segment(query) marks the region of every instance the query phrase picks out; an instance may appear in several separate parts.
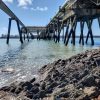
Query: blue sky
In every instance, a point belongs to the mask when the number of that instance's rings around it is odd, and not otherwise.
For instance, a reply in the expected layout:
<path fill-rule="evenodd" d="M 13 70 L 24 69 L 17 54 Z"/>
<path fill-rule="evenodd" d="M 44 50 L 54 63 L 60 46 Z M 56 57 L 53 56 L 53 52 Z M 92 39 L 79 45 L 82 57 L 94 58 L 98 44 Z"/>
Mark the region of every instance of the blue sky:
<path fill-rule="evenodd" d="M 6 4 L 18 17 L 26 26 L 43 26 L 47 25 L 50 20 L 50 18 L 51 18 L 55 15 L 59 8 L 59 6 L 60 6 L 67 0 L 3 0 Z M 4 13 L 4 12 L 0 10 L 0 36 L 1 34 L 5 34 L 7 33 L 8 21 L 9 16 Z M 96 35 L 100 35 L 100 30 L 98 25 L 97 20 L 95 20 L 92 27 L 93 29 L 93 34 Z M 13 20 L 11 34 L 18 34 L 17 27 L 16 28 L 16 24 Z M 80 30 L 79 25 L 78 23 L 77 31 L 76 32 L 78 36 L 80 34 Z M 86 36 L 87 32 L 87 27 L 85 24 L 85 28 L 84 33 Z"/>

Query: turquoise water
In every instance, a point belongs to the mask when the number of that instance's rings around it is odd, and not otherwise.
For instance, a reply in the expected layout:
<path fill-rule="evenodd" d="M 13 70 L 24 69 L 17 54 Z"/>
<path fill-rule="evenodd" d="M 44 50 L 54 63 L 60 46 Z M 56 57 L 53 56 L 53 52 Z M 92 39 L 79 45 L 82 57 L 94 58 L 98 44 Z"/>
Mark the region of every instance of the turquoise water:
<path fill-rule="evenodd" d="M 100 39 L 95 39 L 95 46 L 88 45 L 82 46 L 78 44 L 78 38 L 76 41 L 76 46 L 74 46 L 70 44 L 67 46 L 64 45 L 63 42 L 57 43 L 57 44 L 53 41 L 49 41 L 39 40 L 41 41 L 34 40 L 30 40 L 30 42 L 25 41 L 25 42 L 22 46 L 19 41 L 20 40 L 15 39 L 11 39 L 9 45 L 6 45 L 6 40 L 4 39 L 0 39 L 0 87 L 1 87 L 5 85 L 14 81 L 20 81 L 30 79 L 35 76 L 39 68 L 40 68 L 44 65 L 52 62 L 59 59 L 65 59 L 71 57 L 71 56 L 84 51 L 87 50 L 93 49 L 94 48 L 98 48 L 100 45 Z M 2 71 L 7 69 L 7 68 L 14 69 L 13 73 L 4 72 Z"/>

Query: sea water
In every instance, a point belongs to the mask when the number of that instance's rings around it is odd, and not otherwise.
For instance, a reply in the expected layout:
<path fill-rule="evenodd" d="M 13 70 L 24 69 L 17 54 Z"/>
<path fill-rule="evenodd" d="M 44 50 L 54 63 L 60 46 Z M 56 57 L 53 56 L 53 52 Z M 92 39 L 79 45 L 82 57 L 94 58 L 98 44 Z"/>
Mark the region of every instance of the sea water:
<path fill-rule="evenodd" d="M 45 65 L 59 59 L 65 59 L 70 57 L 74 55 L 85 51 L 86 50 L 90 50 L 94 48 L 98 48 L 100 45 L 100 39 L 98 38 L 96 38 L 95 41 L 95 45 L 93 46 L 89 45 L 91 44 L 90 41 L 88 45 L 81 46 L 83 45 L 79 45 L 78 40 L 80 39 L 76 39 L 76 44 L 74 47 L 70 42 L 68 46 L 66 46 L 64 45 L 62 39 L 60 43 L 55 43 L 52 39 L 52 41 L 43 40 L 37 41 L 39 40 L 30 40 L 28 43 L 27 39 L 24 43 L 25 44 L 21 44 L 18 39 L 10 39 L 10 42 L 8 46 L 6 43 L 6 39 L 0 39 L 0 87 L 7 85 L 15 81 L 23 81 L 28 80 L 32 78 L 37 75 L 38 70 L 44 65 Z"/>

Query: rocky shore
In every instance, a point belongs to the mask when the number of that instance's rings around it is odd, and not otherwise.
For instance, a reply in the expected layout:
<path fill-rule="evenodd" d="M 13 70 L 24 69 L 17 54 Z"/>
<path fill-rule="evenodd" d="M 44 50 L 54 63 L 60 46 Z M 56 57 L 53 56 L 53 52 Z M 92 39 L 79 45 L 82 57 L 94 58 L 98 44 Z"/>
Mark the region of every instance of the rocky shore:
<path fill-rule="evenodd" d="M 100 49 L 94 49 L 96 50 L 87 51 L 83 53 L 75 55 L 68 59 L 64 60 L 59 59 L 59 60 L 47 65 L 43 66 L 39 71 L 39 77 L 37 78 L 33 78 L 32 80 L 24 82 L 15 82 L 10 85 L 11 86 L 6 86 L 0 89 L 0 100 L 100 100 Z"/>

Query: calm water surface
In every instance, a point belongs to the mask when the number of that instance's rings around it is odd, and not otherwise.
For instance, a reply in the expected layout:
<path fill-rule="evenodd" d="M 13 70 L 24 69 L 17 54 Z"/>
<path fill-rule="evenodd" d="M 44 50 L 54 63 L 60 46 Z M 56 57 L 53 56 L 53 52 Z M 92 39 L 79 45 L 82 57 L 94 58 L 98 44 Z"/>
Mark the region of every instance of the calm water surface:
<path fill-rule="evenodd" d="M 35 76 L 37 72 L 39 68 L 40 68 L 44 65 L 52 62 L 59 59 L 65 59 L 71 56 L 84 51 L 86 50 L 90 50 L 92 48 L 98 48 L 100 45 L 100 39 L 95 39 L 95 46 L 92 46 L 88 45 L 82 46 L 78 44 L 78 40 L 76 46 L 73 46 L 70 44 L 67 46 L 64 45 L 63 42 L 62 42 L 55 44 L 54 41 L 45 41 L 43 40 L 39 41 L 35 40 L 31 40 L 30 42 L 25 41 L 25 42 L 22 46 L 19 41 L 20 40 L 14 39 L 10 40 L 10 44 L 8 45 L 6 45 L 6 40 L 4 39 L 0 39 L 0 87 L 1 87 L 10 83 L 14 81 L 20 81 L 30 79 Z M 14 69 L 14 73 L 11 73 L 3 72 L 1 71 L 6 69 L 8 68 L 12 68 Z"/>

